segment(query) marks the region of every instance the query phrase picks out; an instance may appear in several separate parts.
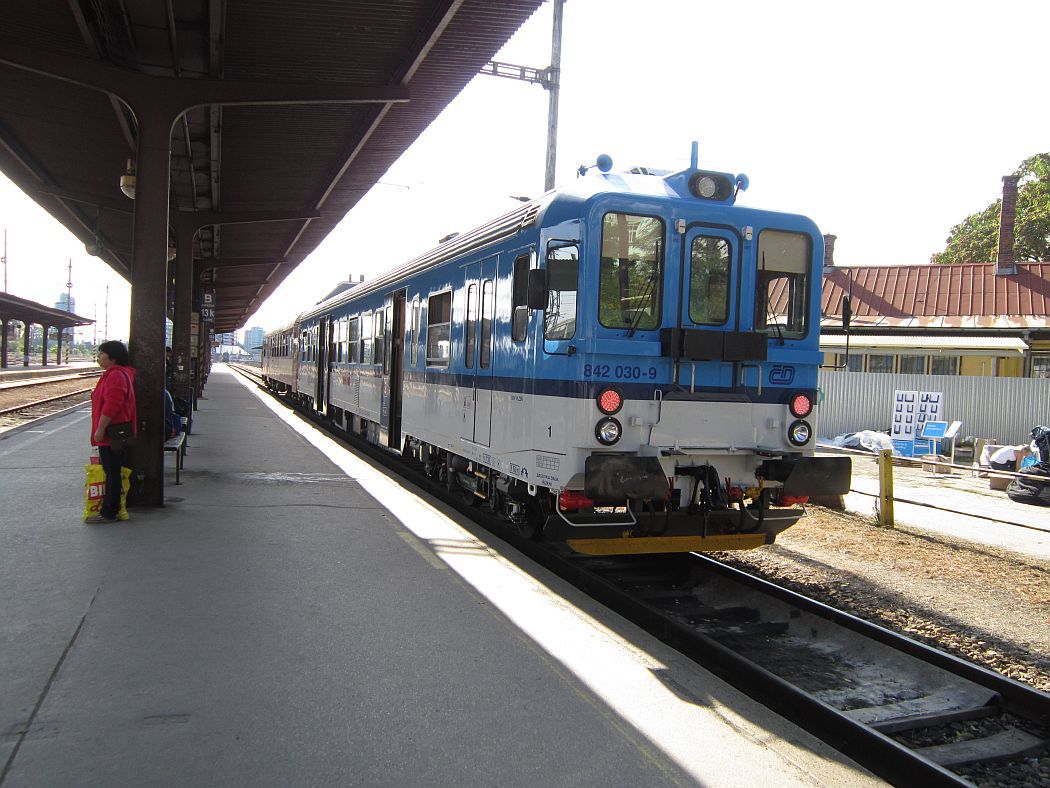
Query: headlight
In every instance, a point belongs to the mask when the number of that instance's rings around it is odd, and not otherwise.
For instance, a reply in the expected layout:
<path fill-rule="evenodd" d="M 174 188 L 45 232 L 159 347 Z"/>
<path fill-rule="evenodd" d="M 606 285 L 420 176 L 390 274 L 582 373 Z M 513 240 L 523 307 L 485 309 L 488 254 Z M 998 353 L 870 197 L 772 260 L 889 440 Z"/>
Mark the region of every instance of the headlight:
<path fill-rule="evenodd" d="M 733 186 L 725 176 L 717 173 L 699 172 L 692 177 L 689 184 L 691 192 L 697 197 L 708 200 L 726 200 L 732 195 Z"/>
<path fill-rule="evenodd" d="M 621 438 L 621 424 L 615 419 L 610 417 L 602 419 L 597 423 L 595 430 L 595 434 L 598 441 L 604 445 L 613 445 Z"/>
<path fill-rule="evenodd" d="M 788 439 L 793 445 L 802 446 L 809 442 L 811 438 L 812 432 L 811 426 L 806 422 L 802 420 L 798 420 L 791 423 L 788 429 Z"/>

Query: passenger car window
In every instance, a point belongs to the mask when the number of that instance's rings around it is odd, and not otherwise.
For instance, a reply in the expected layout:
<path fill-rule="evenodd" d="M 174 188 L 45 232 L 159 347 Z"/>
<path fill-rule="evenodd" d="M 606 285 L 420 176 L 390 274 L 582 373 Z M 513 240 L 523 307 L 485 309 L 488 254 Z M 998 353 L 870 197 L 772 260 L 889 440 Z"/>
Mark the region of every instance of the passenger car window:
<path fill-rule="evenodd" d="M 494 301 L 493 297 L 494 289 L 493 279 L 485 279 L 482 286 L 481 305 L 481 325 L 480 368 L 489 368 L 491 361 L 491 342 L 492 320 L 494 309 Z"/>
<path fill-rule="evenodd" d="M 446 292 L 429 297 L 427 316 L 427 342 L 426 361 L 428 366 L 449 366 L 451 352 L 450 341 L 451 317 L 451 292 Z"/>
<path fill-rule="evenodd" d="M 370 312 L 361 315 L 360 322 L 361 333 L 360 346 L 360 363 L 365 364 L 372 364 L 372 344 L 373 314 Z"/>
<path fill-rule="evenodd" d="M 728 241 L 722 238 L 710 236 L 698 236 L 692 241 L 689 294 L 689 317 L 695 324 L 716 325 L 724 324 L 728 318 L 730 273 L 731 269 L 731 249 Z"/>
<path fill-rule="evenodd" d="M 811 245 L 809 237 L 805 234 L 773 230 L 762 230 L 758 242 L 754 324 L 755 330 L 783 339 L 798 339 L 807 335 Z"/>
<path fill-rule="evenodd" d="M 349 346 L 348 355 L 348 361 L 356 364 L 359 360 L 359 343 L 360 339 L 359 332 L 359 321 L 356 317 L 349 320 L 348 333 L 348 342 Z"/>
<path fill-rule="evenodd" d="M 599 320 L 602 326 L 632 330 L 657 328 L 660 319 L 659 308 L 660 302 L 664 224 L 659 218 L 610 213 L 603 216 L 602 229 L 601 262 L 599 276 Z"/>
<path fill-rule="evenodd" d="M 575 334 L 577 307 L 578 269 L 578 245 L 561 242 L 551 242 L 547 254 L 547 270 L 548 302 L 544 317 L 544 335 L 546 339 L 557 340 L 571 339 Z"/>
<path fill-rule="evenodd" d="M 418 360 L 418 356 L 420 317 L 420 300 L 417 295 L 412 301 L 411 316 L 410 339 L 408 344 L 409 348 L 410 363 L 414 366 Z"/>
<path fill-rule="evenodd" d="M 464 359 L 465 367 L 469 369 L 474 367 L 475 346 L 476 342 L 477 296 L 477 284 L 472 284 L 468 287 L 467 294 L 467 311 L 465 323 L 465 340 Z"/>

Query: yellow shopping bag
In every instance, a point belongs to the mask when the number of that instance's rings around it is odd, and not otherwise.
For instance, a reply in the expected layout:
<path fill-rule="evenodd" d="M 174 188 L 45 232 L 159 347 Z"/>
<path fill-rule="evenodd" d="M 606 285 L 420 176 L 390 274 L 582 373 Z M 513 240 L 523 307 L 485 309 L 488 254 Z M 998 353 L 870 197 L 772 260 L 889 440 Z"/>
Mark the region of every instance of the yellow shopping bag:
<path fill-rule="evenodd" d="M 85 520 L 100 513 L 105 491 L 105 475 L 101 464 L 89 464 L 85 466 L 86 476 L 85 501 L 84 516 Z M 122 478 L 120 508 L 116 520 L 123 521 L 128 520 L 128 515 L 126 509 L 126 498 L 130 485 L 131 469 L 124 467 L 120 470 Z"/>

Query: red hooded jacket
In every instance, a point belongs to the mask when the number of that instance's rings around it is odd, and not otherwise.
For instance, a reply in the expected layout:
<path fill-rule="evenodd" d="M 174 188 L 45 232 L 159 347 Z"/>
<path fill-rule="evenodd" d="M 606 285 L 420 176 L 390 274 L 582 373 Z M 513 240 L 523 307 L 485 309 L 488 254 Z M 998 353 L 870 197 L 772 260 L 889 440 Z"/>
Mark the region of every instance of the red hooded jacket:
<path fill-rule="evenodd" d="M 96 446 L 100 445 L 108 446 L 110 441 L 106 437 L 100 442 L 94 439 L 101 415 L 110 417 L 111 424 L 126 423 L 130 422 L 133 426 L 133 430 L 137 435 L 137 414 L 134 387 L 135 368 L 113 364 L 104 372 L 92 393 L 91 445 Z"/>

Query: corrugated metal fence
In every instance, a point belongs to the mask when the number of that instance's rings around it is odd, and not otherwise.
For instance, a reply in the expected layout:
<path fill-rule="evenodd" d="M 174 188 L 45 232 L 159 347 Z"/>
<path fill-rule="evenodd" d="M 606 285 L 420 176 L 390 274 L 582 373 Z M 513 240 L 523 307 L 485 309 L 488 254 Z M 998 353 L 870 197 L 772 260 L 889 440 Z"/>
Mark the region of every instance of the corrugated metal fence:
<path fill-rule="evenodd" d="M 819 407 L 817 433 L 822 437 L 867 429 L 886 430 L 890 423 L 895 390 L 939 391 L 944 393 L 943 419 L 963 421 L 960 435 L 994 438 L 1001 443 L 1025 443 L 1033 426 L 1050 424 L 1050 379 L 867 373 L 821 370 L 817 381 L 824 398 Z"/>

